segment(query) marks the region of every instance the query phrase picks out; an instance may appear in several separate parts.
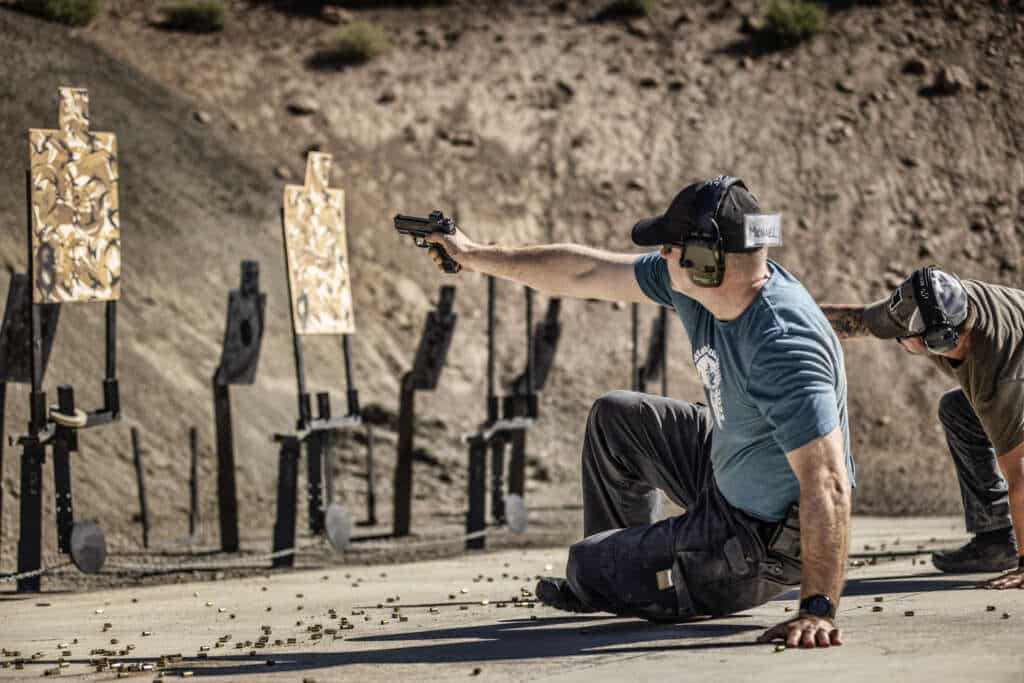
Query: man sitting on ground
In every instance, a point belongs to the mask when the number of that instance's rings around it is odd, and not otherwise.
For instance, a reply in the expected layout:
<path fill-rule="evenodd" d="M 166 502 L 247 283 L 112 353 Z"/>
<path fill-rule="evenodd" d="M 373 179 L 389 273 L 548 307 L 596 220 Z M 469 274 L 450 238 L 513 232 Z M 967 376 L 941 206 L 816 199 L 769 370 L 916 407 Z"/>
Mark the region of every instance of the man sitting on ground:
<path fill-rule="evenodd" d="M 463 232 L 436 237 L 437 244 L 466 269 L 512 280 L 556 295 L 630 302 L 652 301 L 676 311 L 691 341 L 693 359 L 704 386 L 707 405 L 617 390 L 596 400 L 586 425 L 582 461 L 585 538 L 570 548 L 566 579 L 543 579 L 536 588 L 539 600 L 566 611 L 604 611 L 662 621 L 681 621 L 697 615 L 724 615 L 760 605 L 800 582 L 801 598 L 799 615 L 765 632 L 760 638 L 809 647 L 841 644 L 841 634 L 834 622 L 846 567 L 853 464 L 849 451 L 845 373 L 841 345 L 817 305 L 794 277 L 767 257 L 766 247 L 781 243 L 779 216 L 761 215 L 756 199 L 737 178 L 720 177 L 683 188 L 664 215 L 637 223 L 632 233 L 635 244 L 661 250 L 638 256 L 566 244 L 514 248 L 474 244 Z M 660 520 L 657 488 L 687 511 L 682 515 Z M 434 247 L 434 261 L 442 268 L 442 254 Z"/>

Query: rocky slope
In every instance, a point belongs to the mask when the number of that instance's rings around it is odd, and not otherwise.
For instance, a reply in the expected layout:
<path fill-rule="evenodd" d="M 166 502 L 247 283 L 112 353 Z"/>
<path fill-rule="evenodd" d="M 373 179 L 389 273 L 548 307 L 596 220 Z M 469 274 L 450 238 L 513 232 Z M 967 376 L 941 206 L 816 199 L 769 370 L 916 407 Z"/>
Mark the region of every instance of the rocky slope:
<path fill-rule="evenodd" d="M 294 421 L 294 383 L 277 212 L 285 176 L 301 178 L 306 150 L 317 148 L 335 155 L 334 185 L 346 189 L 358 332 L 353 348 L 362 401 L 392 412 L 426 312 L 445 278 L 389 228 L 390 215 L 444 208 L 476 239 L 508 244 L 556 240 L 630 250 L 627 232 L 637 218 L 660 211 L 683 183 L 724 171 L 744 178 L 767 207 L 785 213 L 786 245 L 774 255 L 822 300 L 845 303 L 877 299 L 904 273 L 925 262 L 937 262 L 964 275 L 1019 286 L 1024 207 L 1022 129 L 1024 14 L 997 5 L 918 1 L 835 5 L 828 30 L 793 51 L 762 52 L 743 31 L 755 8 L 743 2 L 658 3 L 651 19 L 593 22 L 599 2 L 462 3 L 417 10 L 399 7 L 331 14 L 371 19 L 387 27 L 394 46 L 389 54 L 363 67 L 323 71 L 309 61 L 337 27 L 325 19 L 258 3 L 230 2 L 226 31 L 207 36 L 153 29 L 139 3 L 121 0 L 88 28 L 73 31 L 0 9 L 0 137 L 9 153 L 0 156 L 0 252 L 7 267 L 23 270 L 26 129 L 55 123 L 58 85 L 89 87 L 95 128 L 119 134 L 125 267 L 121 359 L 126 424 L 86 437 L 74 471 L 78 512 L 100 517 L 117 542 L 138 537 L 127 425 L 139 425 L 149 449 L 148 473 L 159 538 L 183 535 L 189 425 L 200 427 L 207 519 L 214 512 L 210 377 L 218 360 L 227 289 L 236 285 L 240 258 L 260 259 L 270 321 L 256 386 L 234 391 L 245 537 L 264 544 L 269 535 L 277 458 L 267 436 Z M 957 511 L 959 496 L 934 412 L 947 381 L 891 345 L 862 340 L 846 344 L 860 512 L 929 513 Z M 596 395 L 629 384 L 629 310 L 607 304 L 566 302 L 563 344 L 542 403 L 543 419 L 533 438 L 535 500 L 562 503 L 578 499 L 577 457 L 585 412 Z M 417 514 L 421 524 L 456 519 L 463 504 L 464 456 L 458 437 L 483 417 L 485 282 L 477 274 L 457 277 L 459 326 L 440 389 L 419 401 L 424 414 Z M 75 382 L 84 398 L 98 400 L 101 310 L 74 305 L 65 312 L 47 383 Z M 500 375 L 506 381 L 522 370 L 522 291 L 500 286 Z M 342 364 L 336 343 L 309 343 L 311 385 L 341 395 Z M 678 398 L 701 398 L 683 333 L 671 333 L 670 389 Z M 361 444 L 345 442 L 337 453 L 344 466 L 339 484 L 357 509 L 362 505 Z M 392 434 L 379 429 L 380 497 L 389 496 Z M 11 390 L 8 425 L 24 424 L 25 391 Z M 12 557 L 15 505 L 4 505 L 5 558 Z M 17 463 L 9 447 L 3 485 L 8 496 L 16 489 Z"/>

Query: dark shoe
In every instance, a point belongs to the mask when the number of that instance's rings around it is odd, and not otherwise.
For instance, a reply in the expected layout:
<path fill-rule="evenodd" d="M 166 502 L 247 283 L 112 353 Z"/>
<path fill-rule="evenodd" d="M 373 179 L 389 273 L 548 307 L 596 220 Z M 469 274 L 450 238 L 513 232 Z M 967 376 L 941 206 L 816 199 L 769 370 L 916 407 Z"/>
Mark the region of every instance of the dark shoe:
<path fill-rule="evenodd" d="M 977 536 L 968 543 L 957 549 L 933 553 L 932 559 L 935 567 L 941 571 L 949 573 L 978 573 L 999 572 L 1015 568 L 1018 563 L 1018 554 L 1012 539 L 1008 536 L 997 542 L 980 540 Z"/>
<path fill-rule="evenodd" d="M 545 577 L 539 580 L 535 589 L 535 594 L 538 600 L 544 605 L 564 611 L 576 613 L 591 613 L 596 611 L 581 601 L 572 590 L 565 578 Z"/>

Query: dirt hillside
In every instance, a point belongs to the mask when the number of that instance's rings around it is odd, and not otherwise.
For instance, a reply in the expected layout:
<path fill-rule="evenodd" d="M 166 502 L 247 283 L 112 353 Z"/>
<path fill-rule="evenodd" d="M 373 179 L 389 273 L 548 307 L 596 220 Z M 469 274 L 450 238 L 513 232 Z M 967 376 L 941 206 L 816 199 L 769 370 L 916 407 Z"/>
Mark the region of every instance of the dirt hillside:
<path fill-rule="evenodd" d="M 116 1 L 88 28 L 71 30 L 0 8 L 0 221 L 0 256 L 7 268 L 25 270 L 24 183 L 28 128 L 55 125 L 58 85 L 89 88 L 94 128 L 119 135 L 124 259 L 120 360 L 125 424 L 86 436 L 74 470 L 78 513 L 100 518 L 115 542 L 138 538 L 128 427 L 137 424 L 145 438 L 156 537 L 184 535 L 187 463 L 186 430 L 196 424 L 202 442 L 204 511 L 213 532 L 212 374 L 218 361 L 228 288 L 237 286 L 239 259 L 258 258 L 270 317 L 256 386 L 234 390 L 245 539 L 268 540 L 277 460 L 268 435 L 293 424 L 296 404 L 278 212 L 285 175 L 302 178 L 305 152 L 313 147 L 335 155 L 332 184 L 346 189 L 356 305 L 355 370 L 363 402 L 395 411 L 400 376 L 409 366 L 424 318 L 443 283 L 456 282 L 459 325 L 439 391 L 421 397 L 423 457 L 417 467 L 419 523 L 456 518 L 464 503 L 464 454 L 457 438 L 483 418 L 485 283 L 477 274 L 447 279 L 388 225 L 393 213 L 446 209 L 477 239 L 507 244 L 566 240 L 626 250 L 633 221 L 662 210 L 680 186 L 696 178 L 726 172 L 743 177 L 768 208 L 784 212 L 786 245 L 773 255 L 824 301 L 853 302 L 877 299 L 900 274 L 932 261 L 968 276 L 1020 287 L 1024 219 L 1024 68 L 1024 13 L 997 3 L 903 2 L 834 5 L 828 30 L 792 51 L 760 52 L 743 29 L 756 7 L 745 2 L 658 3 L 650 19 L 597 22 L 597 2 L 458 3 L 417 10 L 399 6 L 340 13 L 384 24 L 394 47 L 367 66 L 325 71 L 309 60 L 338 27 L 322 18 L 261 3 L 231 0 L 224 32 L 205 36 L 151 27 L 143 3 Z M 846 344 L 860 513 L 933 513 L 959 510 L 959 494 L 935 418 L 936 400 L 949 383 L 893 346 L 863 340 Z M 629 307 L 567 301 L 563 342 L 542 404 L 543 420 L 532 436 L 531 485 L 541 503 L 577 501 L 579 444 L 587 407 L 604 390 L 629 386 Z M 46 385 L 74 382 L 84 403 L 99 402 L 102 308 L 66 306 Z M 522 292 L 507 283 L 499 287 L 502 379 L 508 381 L 522 370 Z M 342 367 L 336 342 L 308 343 L 310 386 L 342 397 Z M 701 395 L 683 333 L 671 331 L 671 395 L 696 400 Z M 341 486 L 353 507 L 362 511 L 361 444 L 341 447 Z M 13 554 L 17 461 L 8 446 L 4 474 L 4 564 Z M 389 497 L 393 435 L 384 429 L 378 444 L 379 496 Z M 8 432 L 24 427 L 26 390 L 9 390 Z M 656 310 L 644 308 L 644 331 Z M 951 77 L 932 87 L 943 68 Z"/>

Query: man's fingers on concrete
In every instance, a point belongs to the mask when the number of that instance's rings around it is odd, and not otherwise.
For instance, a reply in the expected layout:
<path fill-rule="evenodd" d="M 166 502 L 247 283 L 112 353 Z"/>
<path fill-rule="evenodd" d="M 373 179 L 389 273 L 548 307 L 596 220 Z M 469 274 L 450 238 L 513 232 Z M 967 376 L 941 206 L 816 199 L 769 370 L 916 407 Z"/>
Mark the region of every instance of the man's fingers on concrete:
<path fill-rule="evenodd" d="M 826 629 L 820 629 L 816 631 L 817 647 L 830 647 L 831 643 L 831 635 Z"/>
<path fill-rule="evenodd" d="M 829 635 L 832 645 L 841 646 L 843 643 L 842 637 L 842 633 L 840 629 L 836 628 L 831 631 Z"/>
<path fill-rule="evenodd" d="M 816 634 L 818 630 L 816 626 L 812 625 L 808 625 L 803 628 L 800 640 L 800 646 L 804 648 L 814 648 L 816 645 Z"/>
<path fill-rule="evenodd" d="M 798 626 L 791 626 L 787 628 L 786 645 L 787 647 L 794 648 L 799 646 L 803 630 Z"/>

